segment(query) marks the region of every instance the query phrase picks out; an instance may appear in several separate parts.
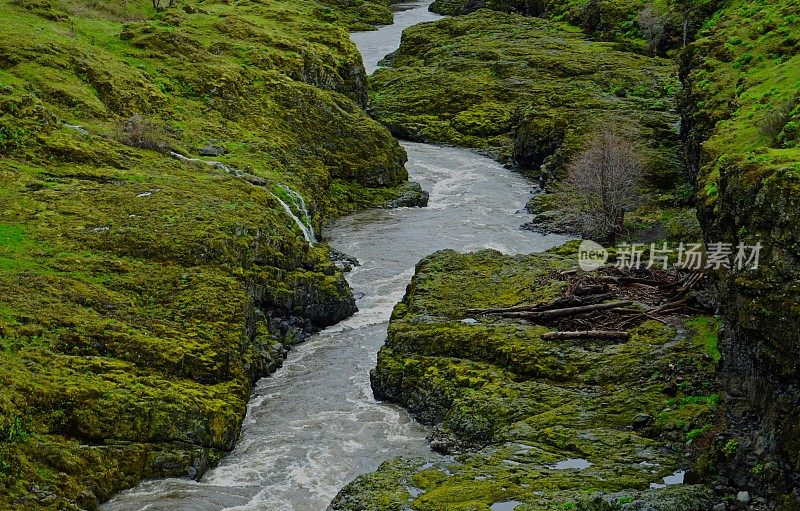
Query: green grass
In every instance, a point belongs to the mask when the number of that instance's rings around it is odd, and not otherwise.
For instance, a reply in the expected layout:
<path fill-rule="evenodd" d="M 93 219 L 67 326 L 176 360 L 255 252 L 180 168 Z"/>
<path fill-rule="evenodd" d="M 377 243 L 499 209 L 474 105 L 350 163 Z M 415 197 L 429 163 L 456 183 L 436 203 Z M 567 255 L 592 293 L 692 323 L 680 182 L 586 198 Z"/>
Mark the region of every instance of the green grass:
<path fill-rule="evenodd" d="M 719 342 L 718 333 L 722 326 L 720 318 L 704 316 L 698 316 L 686 322 L 686 326 L 690 328 L 697 342 L 705 349 L 705 353 L 715 362 L 719 362 L 721 358 L 721 354 L 719 348 Z"/>
<path fill-rule="evenodd" d="M 6 225 L 0 224 L 0 271 L 13 272 L 28 269 L 35 267 L 35 262 L 31 260 L 33 255 L 31 252 L 33 245 L 31 241 L 25 237 L 23 227 L 18 225 Z"/>

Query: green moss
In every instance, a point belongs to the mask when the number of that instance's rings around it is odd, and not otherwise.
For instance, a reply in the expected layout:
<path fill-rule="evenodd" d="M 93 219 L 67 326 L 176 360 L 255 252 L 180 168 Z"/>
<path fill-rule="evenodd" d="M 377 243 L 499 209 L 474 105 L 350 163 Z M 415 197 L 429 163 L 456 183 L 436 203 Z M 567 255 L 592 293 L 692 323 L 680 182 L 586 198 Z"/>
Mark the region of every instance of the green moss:
<path fill-rule="evenodd" d="M 524 2 L 517 0 L 492 0 L 467 2 L 463 0 L 435 0 L 430 8 L 433 12 L 449 15 L 464 15 L 484 7 L 496 11 L 548 18 L 559 21 L 565 21 L 582 28 L 596 40 L 615 41 L 627 48 L 634 48 L 640 51 L 645 51 L 645 44 L 637 20 L 639 13 L 649 4 L 644 0 L 602 0 L 588 3 L 582 0 L 537 0 Z M 660 10 L 667 10 L 659 3 Z"/>
<path fill-rule="evenodd" d="M 540 335 L 549 329 L 524 322 L 469 315 L 468 309 L 547 302 L 562 294 L 567 284 L 563 272 L 573 265 L 574 244 L 545 254 L 509 257 L 490 250 L 468 255 L 447 251 L 436 253 L 421 262 L 402 302 L 394 310 L 385 347 L 381 349 L 371 381 L 377 397 L 402 405 L 423 422 L 435 424 L 433 446 L 457 453 L 444 470 L 440 460 L 400 473 L 388 466 L 358 479 L 334 500 L 334 509 L 358 510 L 394 509 L 439 510 L 490 509 L 495 502 L 520 501 L 519 509 L 554 510 L 573 504 L 578 509 L 607 509 L 616 505 L 616 496 L 624 491 L 629 503 L 676 502 L 679 509 L 705 509 L 711 491 L 704 487 L 649 490 L 650 484 L 675 471 L 687 458 L 682 449 L 667 440 L 687 426 L 707 424 L 719 401 L 718 394 L 693 394 L 713 379 L 714 363 L 697 364 L 706 347 L 675 328 L 652 321 L 633 329 L 628 343 L 592 343 L 546 340 Z M 389 483 L 419 490 L 390 507 L 378 503 Z M 662 392 L 667 381 L 679 377 L 687 382 L 678 398 L 672 399 Z M 589 465 L 582 464 L 559 466 L 566 460 L 587 460 Z M 602 504 L 595 496 L 606 496 Z"/>
<path fill-rule="evenodd" d="M 686 324 L 692 331 L 699 344 L 704 347 L 707 355 L 715 362 L 719 362 L 721 355 L 718 344 L 719 344 L 718 334 L 722 326 L 719 318 L 700 316 L 687 321 Z"/>
<path fill-rule="evenodd" d="M 144 477 L 199 475 L 234 446 L 253 380 L 277 368 L 290 345 L 312 331 L 342 319 L 356 310 L 349 287 L 323 244 L 310 247 L 272 193 L 280 183 L 298 191 L 307 203 L 307 222 L 316 229 L 341 214 L 405 192 L 405 152 L 386 130 L 363 112 L 366 80 L 359 55 L 345 28 L 386 18 L 390 9 L 382 1 L 323 6 L 317 2 L 179 2 L 157 13 L 149 2 L 2 0 L 0 4 L 0 162 L 0 422 L 0 507 L 4 509 L 62 509 L 73 505 L 89 509 Z M 168 155 L 170 150 L 195 158 L 205 146 L 223 147 L 225 154 L 203 158 L 223 165 L 184 162 Z M 130 138 L 132 116 L 147 133 L 137 142 Z M 305 330 L 286 326 L 289 317 L 300 317 Z"/>
<path fill-rule="evenodd" d="M 567 159 L 580 147 L 585 135 L 608 124 L 617 124 L 635 140 L 652 162 L 651 181 L 654 187 L 674 188 L 679 169 L 674 95 L 679 88 L 675 67 L 668 61 L 616 50 L 611 44 L 590 42 L 582 32 L 566 24 L 482 10 L 470 15 L 416 26 L 406 30 L 399 50 L 393 56 L 390 67 L 378 71 L 371 77 L 369 97 L 373 115 L 402 138 L 477 148 L 504 162 L 511 162 L 535 173 L 544 172 L 554 176 L 562 172 Z"/>
<path fill-rule="evenodd" d="M 793 422 L 780 399 L 797 373 L 800 348 L 794 333 L 800 326 L 798 307 L 800 291 L 797 285 L 797 266 L 792 255 L 798 248 L 796 202 L 800 192 L 800 154 L 795 142 L 795 125 L 798 119 L 797 100 L 800 89 L 800 44 L 796 38 L 800 25 L 800 13 L 796 2 L 786 1 L 725 2 L 684 54 L 683 65 L 685 88 L 684 124 L 691 167 L 697 170 L 698 210 L 707 240 L 737 245 L 762 245 L 758 270 L 720 272 L 718 286 L 728 341 L 720 346 L 725 364 L 734 369 L 729 377 L 744 389 L 759 389 L 757 402 L 752 404 L 760 417 L 768 417 L 763 425 L 769 435 L 775 433 L 776 445 L 788 445 L 794 436 L 784 425 Z M 773 453 L 790 464 L 793 455 Z M 750 438 L 740 444 L 754 445 Z M 759 460 L 771 453 L 758 453 Z"/>

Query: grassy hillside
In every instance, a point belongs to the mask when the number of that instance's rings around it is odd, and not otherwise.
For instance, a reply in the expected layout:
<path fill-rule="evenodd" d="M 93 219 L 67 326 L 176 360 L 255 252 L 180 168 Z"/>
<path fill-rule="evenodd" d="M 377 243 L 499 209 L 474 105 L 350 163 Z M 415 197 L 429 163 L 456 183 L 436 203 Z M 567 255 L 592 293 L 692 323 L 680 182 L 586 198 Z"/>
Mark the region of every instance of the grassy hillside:
<path fill-rule="evenodd" d="M 653 165 L 666 175 L 679 173 L 677 115 L 673 96 L 679 88 L 676 69 L 670 61 L 615 50 L 611 44 L 588 41 L 580 30 L 565 24 L 482 10 L 469 16 L 447 19 L 410 28 L 405 32 L 400 49 L 392 56 L 390 67 L 377 71 L 370 83 L 370 112 L 399 136 L 416 140 L 477 148 L 501 160 L 535 172 L 544 171 L 558 176 L 567 159 L 582 144 L 583 136 L 609 124 L 620 125 L 642 144 L 658 163 Z"/>
<path fill-rule="evenodd" d="M 719 0 L 435 0 L 431 6 L 431 11 L 448 15 L 464 15 L 485 8 L 497 11 L 544 18 L 569 23 L 584 30 L 589 37 L 595 40 L 613 42 L 621 49 L 647 54 L 664 54 L 669 51 L 683 46 L 692 39 L 705 20 L 723 3 Z"/>
<path fill-rule="evenodd" d="M 338 214 L 393 198 L 406 180 L 405 153 L 389 133 L 360 110 L 366 95 L 364 69 L 345 29 L 365 21 L 385 20 L 387 5 L 357 2 L 342 6 L 311 1 L 179 2 L 156 11 L 150 2 L 2 0 L 0 6 L 0 219 L 0 509 L 88 509 L 145 476 L 200 475 L 235 443 L 253 380 L 277 367 L 290 343 L 355 311 L 349 288 L 323 245 L 309 245 L 278 199 L 315 230 Z M 286 188 L 297 191 L 308 205 L 307 216 Z"/>

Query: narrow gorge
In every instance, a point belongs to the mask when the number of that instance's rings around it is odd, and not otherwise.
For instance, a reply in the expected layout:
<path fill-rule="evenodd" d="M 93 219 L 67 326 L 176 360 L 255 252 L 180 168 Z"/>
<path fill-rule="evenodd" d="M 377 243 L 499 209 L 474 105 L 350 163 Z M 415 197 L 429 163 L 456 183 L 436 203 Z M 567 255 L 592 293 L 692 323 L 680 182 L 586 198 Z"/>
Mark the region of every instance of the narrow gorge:
<path fill-rule="evenodd" d="M 102 0 L 0 0 L 0 326 L 0 509 L 352 511 L 792 511 L 800 509 L 797 274 L 797 177 L 800 170 L 800 8 L 791 0 L 437 0 L 394 4 L 380 0 L 161 0 L 112 3 Z"/>

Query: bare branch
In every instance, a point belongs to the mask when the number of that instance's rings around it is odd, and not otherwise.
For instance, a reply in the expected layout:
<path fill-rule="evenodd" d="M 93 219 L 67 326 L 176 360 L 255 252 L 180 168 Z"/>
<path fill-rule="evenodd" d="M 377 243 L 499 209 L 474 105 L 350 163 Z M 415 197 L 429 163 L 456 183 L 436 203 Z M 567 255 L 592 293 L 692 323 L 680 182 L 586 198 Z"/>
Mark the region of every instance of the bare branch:
<path fill-rule="evenodd" d="M 613 241 L 622 231 L 625 213 L 636 208 L 641 203 L 641 187 L 644 165 L 642 157 L 630 141 L 610 130 L 597 134 L 589 143 L 586 149 L 575 157 L 568 165 L 568 176 L 557 186 L 556 193 L 562 214 L 578 227 L 584 234 Z"/>

